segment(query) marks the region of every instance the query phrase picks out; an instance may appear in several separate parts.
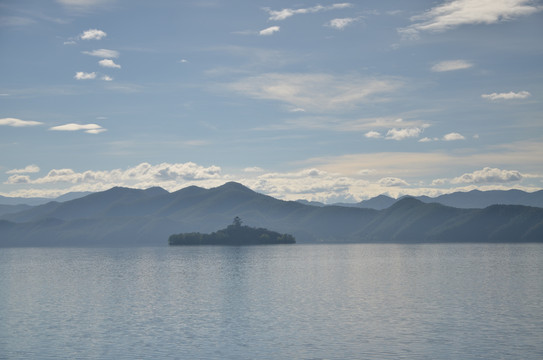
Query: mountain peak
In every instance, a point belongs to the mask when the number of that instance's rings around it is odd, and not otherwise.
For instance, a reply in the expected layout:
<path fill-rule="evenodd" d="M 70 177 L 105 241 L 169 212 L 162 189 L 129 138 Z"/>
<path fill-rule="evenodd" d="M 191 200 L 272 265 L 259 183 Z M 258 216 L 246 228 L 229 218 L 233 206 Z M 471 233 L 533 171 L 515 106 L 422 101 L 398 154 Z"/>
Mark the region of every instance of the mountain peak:
<path fill-rule="evenodd" d="M 226 190 L 232 190 L 248 192 L 254 192 L 251 189 L 239 183 L 231 181 L 232 182 L 228 182 L 218 187 L 217 188 L 217 189 Z"/>
<path fill-rule="evenodd" d="M 403 211 L 407 210 L 424 205 L 424 202 L 413 197 L 409 196 L 405 196 L 396 201 L 393 205 L 392 205 L 386 210 L 394 211 L 399 210 Z"/>
<path fill-rule="evenodd" d="M 157 195 L 161 195 L 169 193 L 169 192 L 161 187 L 155 186 L 156 187 L 151 187 L 144 190 L 144 192 L 148 195 L 153 196 Z"/>

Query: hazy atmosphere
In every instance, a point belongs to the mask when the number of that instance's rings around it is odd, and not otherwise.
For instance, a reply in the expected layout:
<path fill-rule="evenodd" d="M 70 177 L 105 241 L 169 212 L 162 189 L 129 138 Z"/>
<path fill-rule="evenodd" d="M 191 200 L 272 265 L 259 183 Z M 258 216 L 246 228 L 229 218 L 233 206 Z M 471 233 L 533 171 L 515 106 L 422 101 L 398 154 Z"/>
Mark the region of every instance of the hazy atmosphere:
<path fill-rule="evenodd" d="M 543 125 L 543 3 L 529 0 L 377 1 L 334 2 L 330 1 L 193 0 L 175 1 L 73 0 L 4 0 L 0 2 L 0 172 L 0 195 L 16 197 L 52 197 L 75 191 L 103 191 L 115 186 L 146 188 L 159 185 L 170 192 L 191 185 L 210 188 L 228 181 L 237 181 L 254 190 L 281 199 L 303 199 L 329 202 L 362 200 L 378 195 L 436 195 L 461 190 L 518 189 L 533 191 L 543 188 Z"/>

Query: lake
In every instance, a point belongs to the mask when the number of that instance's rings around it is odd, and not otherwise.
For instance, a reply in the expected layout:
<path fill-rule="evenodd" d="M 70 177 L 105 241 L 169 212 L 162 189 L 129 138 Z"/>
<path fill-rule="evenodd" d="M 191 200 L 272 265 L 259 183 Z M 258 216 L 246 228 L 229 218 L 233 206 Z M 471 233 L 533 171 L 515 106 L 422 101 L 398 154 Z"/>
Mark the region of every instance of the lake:
<path fill-rule="evenodd" d="M 358 245 L 290 245 L 238 247 L 76 248 L 0 248 L 0 359 L 366 359 L 543 359 L 543 244 Z"/>

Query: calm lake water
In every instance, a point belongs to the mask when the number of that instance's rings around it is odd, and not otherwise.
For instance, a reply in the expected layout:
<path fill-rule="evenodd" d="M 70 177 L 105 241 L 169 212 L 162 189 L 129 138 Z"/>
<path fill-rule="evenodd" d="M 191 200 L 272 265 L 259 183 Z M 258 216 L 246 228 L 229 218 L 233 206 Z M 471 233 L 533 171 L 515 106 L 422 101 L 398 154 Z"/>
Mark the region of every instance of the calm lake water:
<path fill-rule="evenodd" d="M 452 244 L 448 245 L 362 245 L 300 245 L 239 247 L 103 248 L 44 248 L 0 249 L 0 359 L 368 359 L 543 359 L 543 245 Z"/>

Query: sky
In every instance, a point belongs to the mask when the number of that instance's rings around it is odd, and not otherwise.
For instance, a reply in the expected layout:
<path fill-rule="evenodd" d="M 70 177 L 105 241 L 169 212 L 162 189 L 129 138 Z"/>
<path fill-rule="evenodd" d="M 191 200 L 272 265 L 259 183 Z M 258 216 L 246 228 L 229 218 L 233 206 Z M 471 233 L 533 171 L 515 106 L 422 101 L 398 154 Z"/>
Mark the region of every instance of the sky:
<path fill-rule="evenodd" d="M 0 0 L 0 195 L 15 197 L 55 197 L 68 192 L 107 190 L 114 186 L 141 188 L 160 186 L 171 192 L 192 185 L 210 188 L 235 180 L 256 191 L 286 200 L 302 199 L 326 202 L 356 202 L 382 194 L 396 197 L 407 194 L 435 196 L 456 191 L 503 189 L 539 190 L 543 188 L 543 1 L 532 0 L 294 1 L 270 0 Z"/>

